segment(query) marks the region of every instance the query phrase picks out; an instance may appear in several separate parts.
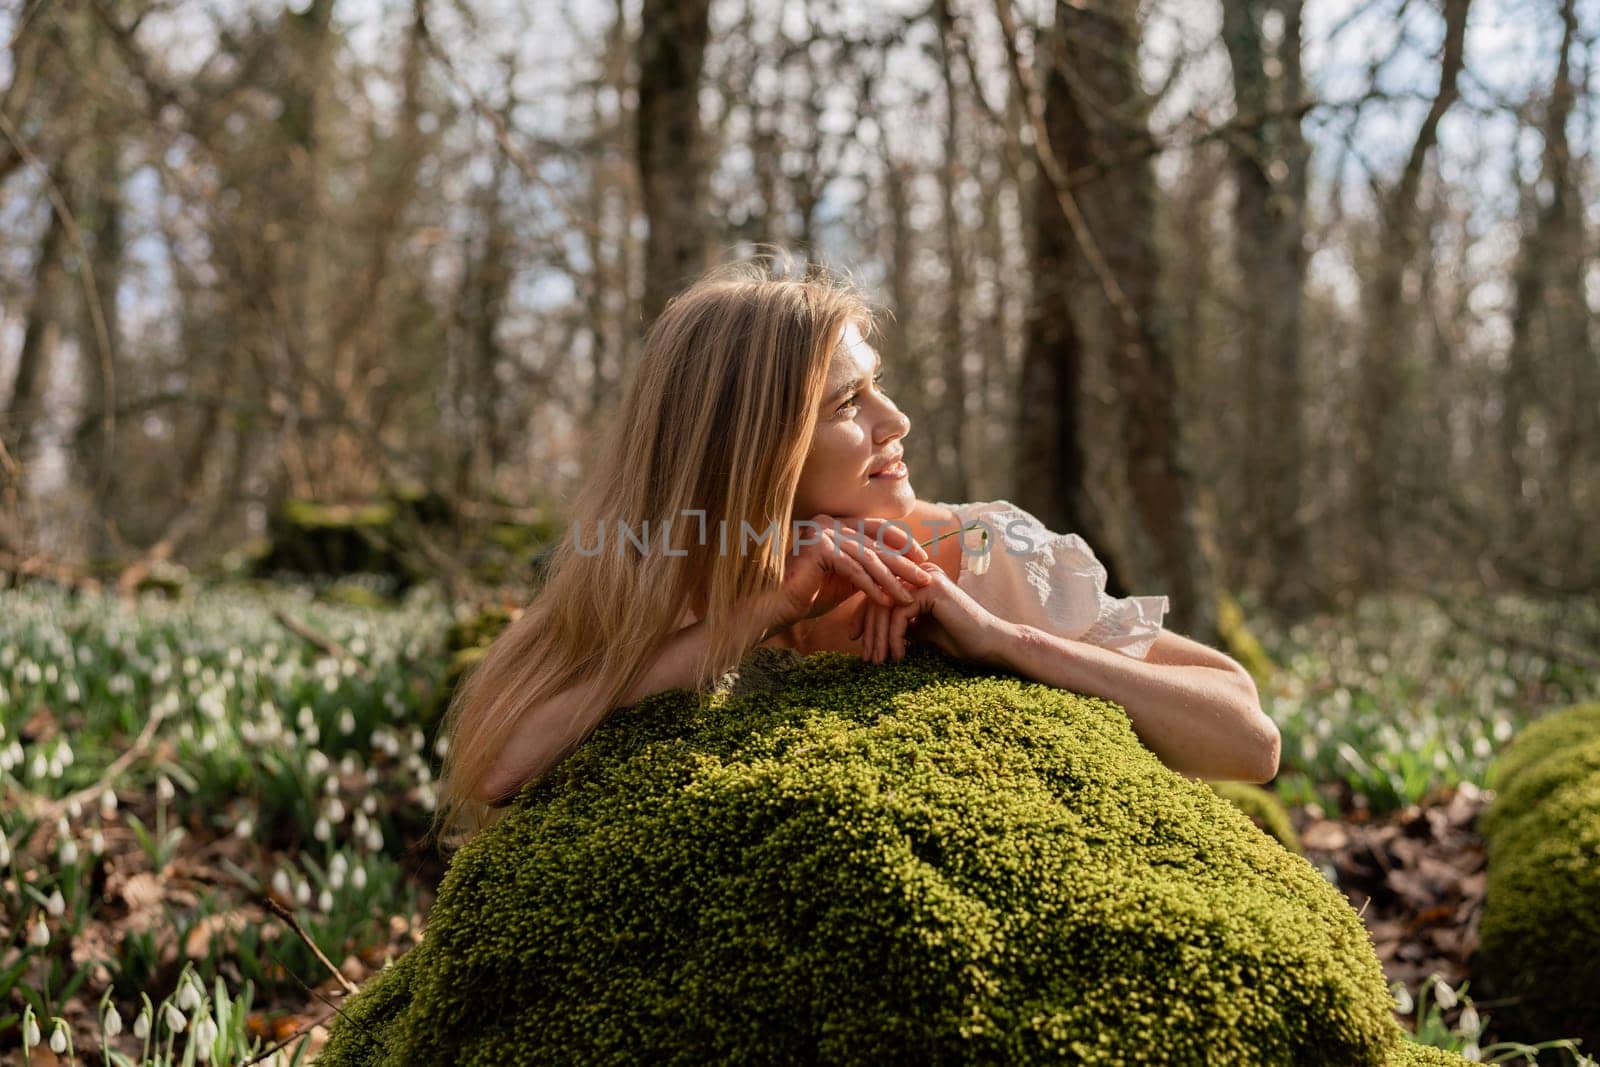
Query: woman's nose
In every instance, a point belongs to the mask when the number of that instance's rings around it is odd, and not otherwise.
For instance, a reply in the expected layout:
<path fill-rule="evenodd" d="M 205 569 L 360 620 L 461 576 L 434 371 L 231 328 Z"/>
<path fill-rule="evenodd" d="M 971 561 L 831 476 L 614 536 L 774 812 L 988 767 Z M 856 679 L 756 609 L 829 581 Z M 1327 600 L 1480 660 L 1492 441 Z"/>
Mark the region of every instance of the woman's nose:
<path fill-rule="evenodd" d="M 889 441 L 908 433 L 910 426 L 910 419 L 902 412 L 896 408 L 892 417 L 885 420 L 880 427 L 879 443 Z"/>

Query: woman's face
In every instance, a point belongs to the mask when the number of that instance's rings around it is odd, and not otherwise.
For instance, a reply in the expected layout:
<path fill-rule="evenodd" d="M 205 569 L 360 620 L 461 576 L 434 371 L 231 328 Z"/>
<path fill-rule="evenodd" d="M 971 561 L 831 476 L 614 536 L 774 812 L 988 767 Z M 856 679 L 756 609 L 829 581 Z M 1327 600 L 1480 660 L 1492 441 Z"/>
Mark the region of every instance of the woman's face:
<path fill-rule="evenodd" d="M 909 420 L 881 389 L 880 359 L 854 322 L 845 326 L 830 367 L 824 397 L 795 498 L 794 517 L 799 520 L 821 513 L 843 518 L 865 517 L 900 518 L 911 512 L 916 499 L 903 461 L 901 440 L 910 428 Z"/>

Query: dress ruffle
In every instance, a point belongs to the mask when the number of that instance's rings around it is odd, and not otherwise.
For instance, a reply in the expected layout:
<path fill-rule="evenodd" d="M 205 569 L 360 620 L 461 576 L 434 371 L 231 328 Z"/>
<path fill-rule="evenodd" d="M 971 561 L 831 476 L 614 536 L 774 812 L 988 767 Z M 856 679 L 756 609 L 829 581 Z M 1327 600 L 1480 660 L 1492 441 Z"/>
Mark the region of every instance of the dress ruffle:
<path fill-rule="evenodd" d="M 989 611 L 1012 622 L 1029 625 L 1064 637 L 1119 651 L 1135 658 L 1144 658 L 1160 633 L 1169 602 L 1165 595 L 1114 597 L 1106 593 L 1107 571 L 1086 541 L 1076 533 L 1060 534 L 1047 529 L 1034 515 L 1006 500 L 939 505 L 954 509 L 965 525 L 981 520 L 989 529 L 987 569 L 981 564 L 982 530 L 965 532 L 958 585 Z"/>

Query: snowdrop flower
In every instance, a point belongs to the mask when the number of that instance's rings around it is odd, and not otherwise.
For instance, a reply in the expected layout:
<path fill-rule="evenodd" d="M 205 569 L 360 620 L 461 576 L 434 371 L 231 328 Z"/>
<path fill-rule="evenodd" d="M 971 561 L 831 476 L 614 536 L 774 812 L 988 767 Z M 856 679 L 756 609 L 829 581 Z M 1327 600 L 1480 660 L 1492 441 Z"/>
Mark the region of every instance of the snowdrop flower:
<path fill-rule="evenodd" d="M 339 823 L 344 820 L 346 813 L 345 807 L 339 798 L 333 797 L 327 802 L 325 812 L 327 818 L 334 823 Z"/>
<path fill-rule="evenodd" d="M 1404 983 L 1396 983 L 1392 990 L 1395 998 L 1395 1010 L 1402 1014 L 1409 1014 L 1413 1011 L 1415 1006 L 1412 997 Z"/>
<path fill-rule="evenodd" d="M 62 866 L 70 865 L 76 862 L 78 857 L 78 849 L 74 840 L 69 837 L 62 840 L 59 847 L 59 861 Z"/>
<path fill-rule="evenodd" d="M 311 900 L 311 888 L 308 881 L 302 878 L 300 879 L 295 887 L 295 898 L 297 903 L 302 906 L 308 905 Z"/>
<path fill-rule="evenodd" d="M 30 933 L 29 941 L 32 946 L 42 948 L 49 944 L 50 937 L 49 930 L 42 915 L 37 918 L 35 925 Z"/>
<path fill-rule="evenodd" d="M 103 854 L 105 847 L 105 843 L 102 831 L 97 829 L 92 832 L 90 839 L 90 848 L 91 854 L 97 857 Z"/>
<path fill-rule="evenodd" d="M 30 1008 L 26 1017 L 23 1032 L 24 1051 L 26 1051 L 38 1045 L 41 1040 L 41 1035 Z"/>
<path fill-rule="evenodd" d="M 0 866 L 10 865 L 11 860 L 11 853 L 8 840 L 4 834 L 0 832 Z"/>
<path fill-rule="evenodd" d="M 319 841 L 326 842 L 331 838 L 331 827 L 328 819 L 324 816 L 319 816 L 314 824 L 313 831 L 314 838 Z"/>
<path fill-rule="evenodd" d="M 284 898 L 290 898 L 293 894 L 293 887 L 287 872 L 280 868 L 272 875 L 271 887 L 274 894 Z"/>
<path fill-rule="evenodd" d="M 63 767 L 72 765 L 74 759 L 74 754 L 70 744 L 67 740 L 62 739 L 57 746 L 55 758 L 58 759 Z"/>
<path fill-rule="evenodd" d="M 99 802 L 99 808 L 102 818 L 110 819 L 118 808 L 118 799 L 114 790 L 109 788 L 100 795 Z"/>
<path fill-rule="evenodd" d="M 1473 1005 L 1468 1003 L 1462 1011 L 1459 1022 L 1462 1033 L 1475 1038 L 1481 1030 L 1481 1020 L 1478 1013 Z"/>
<path fill-rule="evenodd" d="M 1435 998 L 1440 1007 L 1446 1010 L 1454 1008 L 1458 1002 L 1456 992 L 1443 979 L 1436 975 Z"/>
<path fill-rule="evenodd" d="M 341 709 L 338 722 L 339 732 L 343 735 L 347 736 L 354 733 L 356 726 L 356 721 L 353 712 L 348 707 Z"/>
<path fill-rule="evenodd" d="M 212 1050 L 212 1045 L 218 1035 L 218 1027 L 209 1014 L 197 1021 L 192 1039 L 195 1047 L 196 1059 L 203 1063 L 209 1061 Z"/>
<path fill-rule="evenodd" d="M 250 817 L 247 816 L 240 819 L 233 829 L 234 836 L 244 839 L 249 839 L 253 834 L 254 829 L 253 822 Z"/>
<path fill-rule="evenodd" d="M 167 1002 L 164 1007 L 163 1020 L 171 1031 L 175 1034 L 183 1032 L 187 1026 L 187 1020 L 183 1013 L 172 1002 Z"/>
<path fill-rule="evenodd" d="M 143 1040 L 147 1038 L 150 1032 L 151 1018 L 149 1010 L 147 1006 L 139 1012 L 133 1027 L 133 1033 L 136 1038 Z"/>
<path fill-rule="evenodd" d="M 326 796 L 334 796 L 340 791 L 340 783 L 337 776 L 331 776 L 323 782 L 323 791 Z"/>
<path fill-rule="evenodd" d="M 46 777 L 48 770 L 48 765 L 42 753 L 35 753 L 29 767 L 30 776 L 37 779 Z"/>
<path fill-rule="evenodd" d="M 67 804 L 66 809 L 68 816 L 73 819 L 79 819 L 82 815 L 82 809 L 80 801 L 75 796 L 70 798 Z"/>
<path fill-rule="evenodd" d="M 52 892 L 47 902 L 47 910 L 52 917 L 59 917 L 64 913 L 65 907 L 64 898 L 59 887 L 56 887 Z"/>
<path fill-rule="evenodd" d="M 59 1055 L 65 1052 L 67 1048 L 67 1037 L 64 1020 L 57 1018 L 49 1042 L 49 1046 L 52 1052 Z"/>
<path fill-rule="evenodd" d="M 364 866 L 357 865 L 351 873 L 351 884 L 357 890 L 364 890 L 367 883 L 367 875 Z"/>
<path fill-rule="evenodd" d="M 123 1021 L 114 1004 L 109 1006 L 103 1021 L 104 1034 L 108 1037 L 117 1037 L 123 1029 Z"/>
<path fill-rule="evenodd" d="M 355 814 L 352 824 L 352 830 L 355 836 L 360 837 L 366 837 L 370 826 L 370 821 L 364 811 L 359 811 Z"/>
<path fill-rule="evenodd" d="M 333 908 L 334 900 L 332 893 L 329 890 L 325 889 L 318 894 L 317 903 L 318 910 L 325 914 L 331 913 Z"/>
<path fill-rule="evenodd" d="M 186 978 L 180 982 L 175 998 L 175 1001 L 179 1008 L 185 1011 L 192 1011 L 200 1005 L 201 997 L 191 980 Z"/>
<path fill-rule="evenodd" d="M 156 793 L 158 801 L 169 802 L 174 799 L 175 793 L 175 789 L 170 779 L 164 774 L 158 777 L 156 788 Z"/>
<path fill-rule="evenodd" d="M 381 850 L 383 846 L 383 836 L 379 827 L 373 824 L 370 828 L 366 836 L 365 842 L 368 849 L 373 852 L 377 852 Z"/>
<path fill-rule="evenodd" d="M 361 806 L 362 811 L 369 815 L 375 814 L 378 806 L 376 796 L 369 794 L 363 800 Z"/>

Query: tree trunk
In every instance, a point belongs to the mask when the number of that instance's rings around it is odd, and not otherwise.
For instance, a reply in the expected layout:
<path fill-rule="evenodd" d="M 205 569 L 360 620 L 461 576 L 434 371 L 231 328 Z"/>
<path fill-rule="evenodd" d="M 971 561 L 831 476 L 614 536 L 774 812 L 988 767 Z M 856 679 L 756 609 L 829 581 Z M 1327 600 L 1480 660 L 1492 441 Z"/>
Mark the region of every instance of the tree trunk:
<path fill-rule="evenodd" d="M 644 0 L 638 45 L 639 69 L 637 129 L 637 157 L 643 206 L 649 225 L 645 262 L 645 291 L 643 313 L 646 326 L 653 323 L 671 296 L 693 280 L 706 266 L 705 228 L 706 166 L 698 97 L 709 26 L 709 0 Z"/>

